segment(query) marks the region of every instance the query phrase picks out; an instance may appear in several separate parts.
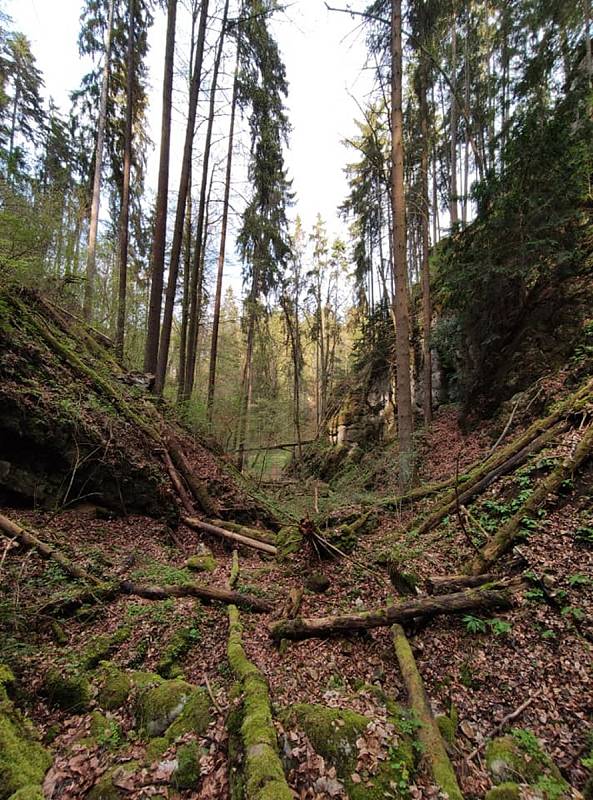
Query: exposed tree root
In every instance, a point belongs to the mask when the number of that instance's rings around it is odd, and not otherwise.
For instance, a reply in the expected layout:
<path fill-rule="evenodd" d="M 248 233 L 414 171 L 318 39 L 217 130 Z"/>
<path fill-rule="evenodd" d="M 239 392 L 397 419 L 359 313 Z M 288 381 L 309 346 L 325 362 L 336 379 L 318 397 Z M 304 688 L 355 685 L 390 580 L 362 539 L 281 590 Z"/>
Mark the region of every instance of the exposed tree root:
<path fill-rule="evenodd" d="M 182 520 L 185 524 L 192 528 L 203 531 L 228 541 L 270 554 L 275 556 L 278 549 L 274 546 L 265 542 L 255 540 L 239 534 L 221 528 L 194 517 L 187 517 L 183 516 Z"/>
<path fill-rule="evenodd" d="M 459 787 L 455 772 L 449 758 L 438 727 L 434 718 L 421 676 L 419 672 L 410 646 L 404 631 L 400 625 L 396 624 L 392 628 L 394 647 L 407 692 L 409 704 L 420 724 L 417 735 L 424 747 L 423 755 L 429 766 L 435 782 L 450 800 L 463 800 L 463 796 Z"/>
<path fill-rule="evenodd" d="M 270 637 L 277 641 L 284 638 L 293 640 L 327 636 L 333 634 L 346 634 L 404 622 L 417 618 L 425 618 L 440 614 L 456 614 L 477 609 L 508 608 L 513 605 L 513 592 L 518 590 L 523 584 L 521 580 L 510 580 L 505 582 L 501 581 L 497 589 L 473 589 L 437 597 L 421 597 L 371 611 L 331 617 L 307 618 L 300 618 L 278 622 L 270 626 Z"/>
<path fill-rule="evenodd" d="M 264 677 L 258 668 L 247 659 L 242 642 L 242 629 L 237 608 L 232 605 L 228 608 L 229 620 L 228 658 L 233 671 L 240 682 L 243 693 L 243 717 L 240 731 L 245 761 L 245 800 L 291 800 L 293 795 L 287 783 L 278 751 L 276 731 L 273 722 L 268 686 Z"/>
<path fill-rule="evenodd" d="M 522 524 L 525 518 L 530 518 L 540 507 L 550 495 L 558 490 L 563 482 L 572 476 L 590 455 L 593 448 L 593 424 L 591 424 L 581 439 L 572 456 L 565 458 L 537 487 L 533 493 L 513 516 L 484 546 L 471 565 L 471 574 L 478 575 L 490 568 L 504 553 L 508 552 L 523 534 Z"/>

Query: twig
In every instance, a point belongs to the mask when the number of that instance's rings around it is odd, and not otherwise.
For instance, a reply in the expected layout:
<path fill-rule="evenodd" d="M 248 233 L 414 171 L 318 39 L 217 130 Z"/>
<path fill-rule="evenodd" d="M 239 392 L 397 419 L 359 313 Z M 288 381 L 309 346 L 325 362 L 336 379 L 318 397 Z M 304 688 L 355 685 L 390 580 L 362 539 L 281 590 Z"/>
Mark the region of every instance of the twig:
<path fill-rule="evenodd" d="M 523 713 L 532 703 L 538 694 L 535 694 L 531 696 L 514 711 L 506 715 L 496 727 L 492 729 L 483 742 L 477 747 L 467 756 L 466 761 L 468 762 L 472 760 L 483 750 L 486 745 L 487 741 L 491 739 L 503 730 L 505 726 Z"/>
<path fill-rule="evenodd" d="M 208 693 L 212 702 L 218 713 L 222 713 L 222 709 L 216 699 L 214 695 L 208 678 L 204 672 L 204 679 Z"/>

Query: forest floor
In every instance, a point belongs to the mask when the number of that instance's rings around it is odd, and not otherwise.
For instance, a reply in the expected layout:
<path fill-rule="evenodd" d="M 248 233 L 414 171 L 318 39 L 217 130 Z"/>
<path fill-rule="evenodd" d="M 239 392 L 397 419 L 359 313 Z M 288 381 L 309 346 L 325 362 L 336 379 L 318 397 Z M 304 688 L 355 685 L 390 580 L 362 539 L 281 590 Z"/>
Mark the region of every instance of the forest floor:
<path fill-rule="evenodd" d="M 54 759 L 43 786 L 46 798 L 125 797 L 229 798 L 227 714 L 233 705 L 233 679 L 227 659 L 228 620 L 226 607 L 187 598 L 154 601 L 122 596 L 66 618 L 57 626 L 38 618 L 33 630 L 30 613 L 41 597 L 55 593 L 67 580 L 59 567 L 8 545 L 1 556 L 3 658 L 17 666 L 23 706 L 40 731 Z M 448 747 L 464 796 L 482 798 L 492 785 L 481 747 L 503 719 L 530 700 L 523 712 L 507 727 L 533 732 L 571 786 L 581 790 L 589 774 L 581 762 L 590 747 L 593 700 L 591 645 L 593 610 L 593 515 L 591 501 L 593 471 L 587 469 L 566 488 L 519 550 L 531 571 L 544 576 L 560 600 L 557 606 L 547 603 L 541 590 L 525 590 L 512 610 L 484 616 L 440 617 L 410 628 L 410 640 L 434 713 L 455 719 Z M 261 669 L 268 681 L 289 783 L 299 799 L 349 796 L 329 760 L 320 756 L 302 729 L 281 712 L 299 702 L 355 711 L 373 721 L 358 739 L 355 780 L 370 787 L 358 797 L 371 797 L 373 760 L 389 758 L 389 700 L 404 704 L 406 692 L 399 672 L 389 627 L 354 635 L 275 644 L 267 632 L 273 616 L 241 613 L 246 656 Z M 398 511 L 380 511 L 373 531 L 360 536 L 352 557 L 321 561 L 308 545 L 284 563 L 241 547 L 238 590 L 279 604 L 313 572 L 321 572 L 330 582 L 325 593 L 304 590 L 300 614 L 304 617 L 348 613 L 384 606 L 397 598 L 386 571 L 376 564 L 382 551 L 394 554 L 422 588 L 425 577 L 460 573 L 473 551 L 454 515 L 422 538 L 406 532 L 406 525 L 431 502 L 426 499 Z M 136 734 L 133 702 L 107 713 L 108 727 L 93 737 L 98 708 L 95 689 L 80 713 L 54 707 L 44 694 L 44 677 L 51 666 L 66 671 L 73 660 L 87 660 L 96 669 L 101 658 L 128 670 L 154 671 L 208 688 L 211 704 L 209 725 L 200 736 L 187 732 L 180 744 L 197 740 L 201 750 L 199 778 L 194 788 L 176 788 L 170 783 L 178 742 L 162 742 L 158 751 Z M 140 516 L 98 520 L 91 505 L 54 513 L 7 507 L 2 513 L 42 533 L 44 538 L 99 578 L 108 571 L 124 579 L 173 584 L 197 579 L 184 564 L 204 544 L 213 552 L 215 567 L 205 578 L 208 584 L 224 586 L 231 569 L 231 550 L 224 543 L 180 524 L 173 543 L 163 522 Z M 487 428 L 464 435 L 458 426 L 456 409 L 447 407 L 436 418 L 431 433 L 422 441 L 422 479 L 441 480 L 486 454 L 496 437 Z M 491 532 L 512 514 L 518 495 L 529 488 L 532 477 L 569 444 L 557 440 L 520 471 L 501 479 L 475 501 L 471 508 L 483 531 Z M 391 796 L 428 799 L 440 793 L 423 767 Z M 314 491 L 297 484 L 277 490 L 284 504 L 314 514 Z M 109 769 L 128 766 L 113 776 L 110 795 L 91 792 Z M 349 497 L 342 486 L 342 495 L 322 498 L 325 505 L 344 504 Z M 542 796 L 555 800 L 551 787 Z"/>

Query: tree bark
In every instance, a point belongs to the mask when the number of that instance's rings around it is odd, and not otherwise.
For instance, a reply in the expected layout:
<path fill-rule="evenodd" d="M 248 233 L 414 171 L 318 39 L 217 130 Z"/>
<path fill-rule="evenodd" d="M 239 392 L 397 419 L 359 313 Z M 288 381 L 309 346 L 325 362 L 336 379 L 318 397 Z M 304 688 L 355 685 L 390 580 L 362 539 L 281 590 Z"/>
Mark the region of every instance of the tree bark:
<path fill-rule="evenodd" d="M 217 268 L 217 277 L 214 304 L 211 347 L 209 369 L 207 404 L 208 423 L 212 425 L 216 379 L 216 374 L 222 291 L 222 285 L 225 259 L 230 199 L 234 139 L 238 86 L 239 50 L 237 46 L 237 52 L 233 88 L 226 169 L 220 244 Z"/>
<path fill-rule="evenodd" d="M 90 320 L 92 314 L 94 298 L 94 286 L 96 271 L 96 249 L 99 215 L 101 179 L 107 112 L 108 91 L 110 78 L 112 38 L 114 11 L 114 0 L 110 0 L 108 18 L 106 47 L 97 128 L 97 137 L 95 151 L 95 163 L 87 251 L 86 276 L 83 305 L 83 315 L 86 320 Z"/>
<path fill-rule="evenodd" d="M 218 78 L 224 44 L 228 14 L 229 0 L 226 0 L 223 14 L 222 27 L 215 57 L 211 83 L 208 118 L 204 149 L 202 157 L 202 174 L 191 275 L 189 294 L 189 311 L 186 362 L 184 366 L 184 376 L 182 402 L 190 399 L 193 389 L 196 361 L 201 304 L 198 299 L 202 292 L 203 276 L 203 257 L 205 253 L 205 230 L 204 223 L 206 212 L 209 168 L 215 112 L 215 106 Z"/>
<path fill-rule="evenodd" d="M 119 225 L 119 272 L 118 305 L 115 341 L 115 353 L 119 361 L 123 363 L 126 313 L 129 229 L 130 180 L 132 157 L 133 115 L 134 53 L 135 24 L 134 26 L 135 5 L 134 0 L 129 0 L 128 5 L 129 22 L 128 31 L 128 37 L 126 87 L 126 114 L 124 144 L 124 162 L 121 207 Z"/>
<path fill-rule="evenodd" d="M 196 597 L 203 600 L 220 602 L 230 604 L 256 612 L 267 613 L 274 609 L 270 603 L 259 598 L 220 587 L 206 586 L 195 583 L 190 583 L 175 585 L 145 585 L 127 581 L 123 581 L 120 586 L 121 593 L 140 597 L 151 600 L 159 600 L 174 597 Z"/>
<path fill-rule="evenodd" d="M 396 360 L 399 460 L 400 466 L 400 483 L 402 487 L 407 487 L 411 481 L 413 469 L 413 417 L 410 380 L 409 307 L 407 286 L 404 172 L 402 94 L 402 37 L 401 0 L 393 0 L 391 21 L 392 53 L 392 192 L 394 231 L 395 284 Z"/>
<path fill-rule="evenodd" d="M 159 341 L 164 275 L 166 240 L 170 152 L 172 105 L 177 0 L 168 0 L 166 43 L 164 67 L 160 150 L 158 180 L 155 215 L 155 221 L 151 253 L 151 284 L 147 326 L 147 335 L 144 356 L 144 373 L 156 373 Z"/>
<path fill-rule="evenodd" d="M 408 696 L 408 704 L 414 714 L 414 718 L 420 723 L 417 733 L 420 742 L 424 745 L 423 749 L 424 757 L 428 763 L 435 782 L 450 800 L 463 800 L 463 796 L 459 787 L 454 769 L 449 758 L 440 732 L 433 715 L 429 699 L 427 695 L 410 646 L 404 631 L 401 625 L 394 625 L 392 630 L 394 647 Z"/>
<path fill-rule="evenodd" d="M 185 524 L 192 528 L 204 531 L 220 538 L 275 556 L 277 553 L 277 548 L 270 544 L 232 532 L 206 522 L 197 518 L 183 516 L 182 520 Z"/>
<path fill-rule="evenodd" d="M 203 0 L 201 10 L 193 71 L 190 86 L 190 95 L 178 196 L 165 301 L 155 380 L 155 392 L 162 394 L 165 383 L 170 343 L 177 282 L 183 235 L 185 211 L 189 184 L 196 116 L 202 73 L 202 66 L 207 25 L 209 0 Z"/>
<path fill-rule="evenodd" d="M 421 162 L 420 169 L 421 173 L 422 211 L 422 263 L 421 267 L 422 289 L 423 349 L 423 413 L 425 425 L 429 427 L 432 422 L 432 371 L 431 348 L 431 325 L 432 315 L 429 256 L 430 246 L 429 237 L 430 215 L 429 184 L 429 133 L 427 91 L 428 79 L 428 66 L 425 55 L 421 54 L 419 90 L 419 103 L 421 134 Z"/>
<path fill-rule="evenodd" d="M 473 589 L 437 597 L 421 597 L 371 611 L 331 617 L 301 618 L 280 622 L 270 627 L 270 637 L 276 641 L 284 638 L 296 640 L 315 637 L 319 638 L 333 634 L 347 634 L 405 622 L 413 619 L 430 617 L 440 614 L 457 614 L 478 609 L 508 608 L 512 606 L 512 590 L 519 587 L 510 585 L 506 588 L 497 590 L 481 589 Z"/>
<path fill-rule="evenodd" d="M 451 77 L 450 147 L 450 217 L 451 227 L 454 228 L 459 222 L 458 212 L 457 166 L 457 148 L 458 114 L 456 90 L 457 84 L 457 10 L 454 2 L 453 9 L 451 36 L 451 58 L 452 62 Z"/>

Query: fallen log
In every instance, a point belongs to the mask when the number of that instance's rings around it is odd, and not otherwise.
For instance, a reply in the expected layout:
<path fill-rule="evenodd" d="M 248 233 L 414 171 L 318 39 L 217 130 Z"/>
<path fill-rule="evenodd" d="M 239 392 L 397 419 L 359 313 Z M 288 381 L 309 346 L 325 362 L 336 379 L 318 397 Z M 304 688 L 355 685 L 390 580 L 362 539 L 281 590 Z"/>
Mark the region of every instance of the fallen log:
<path fill-rule="evenodd" d="M 209 517 L 214 516 L 216 512 L 214 503 L 210 497 L 204 484 L 196 478 L 185 455 L 176 442 L 169 440 L 167 449 L 176 468 L 182 476 L 188 485 L 195 500 Z"/>
<path fill-rule="evenodd" d="M 194 597 L 204 600 L 221 602 L 227 604 L 233 604 L 239 607 L 252 611 L 267 613 L 273 609 L 272 604 L 260 598 L 219 587 L 207 586 L 195 583 L 187 583 L 176 585 L 157 585 L 139 584 L 124 580 L 120 585 L 120 593 L 140 597 L 151 600 L 160 600 L 172 597 Z"/>
<path fill-rule="evenodd" d="M 232 605 L 228 609 L 229 623 L 228 659 L 232 669 L 241 685 L 243 696 L 242 723 L 240 729 L 243 748 L 246 780 L 244 788 L 246 800 L 291 800 L 293 795 L 286 781 L 277 745 L 277 735 L 273 720 L 268 686 L 265 677 L 255 665 L 248 660 L 242 642 L 242 628 L 237 608 Z"/>
<path fill-rule="evenodd" d="M 491 567 L 502 555 L 509 551 L 523 534 L 522 524 L 524 520 L 534 514 L 551 494 L 557 491 L 563 482 L 567 480 L 590 456 L 593 449 L 593 422 L 583 435 L 572 456 L 565 458 L 538 486 L 533 493 L 520 508 L 483 547 L 477 557 L 473 560 L 470 572 L 474 575 L 481 574 Z"/>
<path fill-rule="evenodd" d="M 194 517 L 189 517 L 183 516 L 182 520 L 185 524 L 192 528 L 206 532 L 223 539 L 273 555 L 277 554 L 277 548 L 273 545 L 244 536 L 221 528 Z"/>
<path fill-rule="evenodd" d="M 461 592 L 439 596 L 421 597 L 370 611 L 331 617 L 303 618 L 281 621 L 272 625 L 269 631 L 271 638 L 278 641 L 284 638 L 293 640 L 356 632 L 405 622 L 417 618 L 424 618 L 442 614 L 457 614 L 474 610 L 512 607 L 513 601 L 513 592 L 522 586 L 522 581 L 510 580 L 505 584 L 501 582 L 501 589 L 471 589 Z"/>
<path fill-rule="evenodd" d="M 250 527 L 226 520 L 213 519 L 205 521 L 210 525 L 239 534 L 251 539 L 274 545 L 276 540 L 275 534 L 271 532 Z"/>
<path fill-rule="evenodd" d="M 425 582 L 426 590 L 430 595 L 441 595 L 453 593 L 476 587 L 499 580 L 499 577 L 492 573 L 485 573 L 480 575 L 470 576 L 463 574 L 455 575 L 433 576 L 428 577 Z"/>
<path fill-rule="evenodd" d="M 0 513 L 0 529 L 7 538 L 14 539 L 27 549 L 35 549 L 41 557 L 47 560 L 52 560 L 59 564 L 62 569 L 73 578 L 84 581 L 92 585 L 100 585 L 101 581 L 68 559 L 60 552 L 41 540 L 31 529 L 27 530 Z"/>
<path fill-rule="evenodd" d="M 194 511 L 194 508 L 188 493 L 173 463 L 169 452 L 165 449 L 163 452 L 163 459 L 172 482 L 175 489 L 187 514 L 193 515 Z"/>
<path fill-rule="evenodd" d="M 234 589 L 238 582 L 240 574 L 240 568 L 238 555 L 238 551 L 235 549 L 232 554 L 232 560 L 231 569 L 228 581 L 228 589 Z"/>
<path fill-rule="evenodd" d="M 392 627 L 394 648 L 407 692 L 409 704 L 419 725 L 417 735 L 423 746 L 423 755 L 427 762 L 435 782 L 450 800 L 464 800 L 454 770 L 448 755 L 438 727 L 434 718 L 421 676 L 419 672 L 409 643 L 402 627 L 397 624 Z"/>

